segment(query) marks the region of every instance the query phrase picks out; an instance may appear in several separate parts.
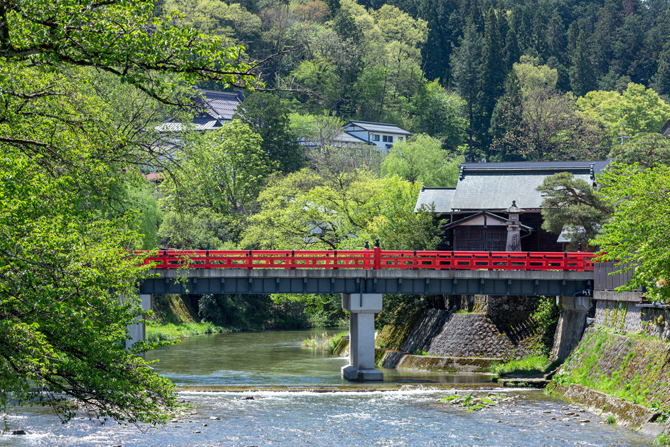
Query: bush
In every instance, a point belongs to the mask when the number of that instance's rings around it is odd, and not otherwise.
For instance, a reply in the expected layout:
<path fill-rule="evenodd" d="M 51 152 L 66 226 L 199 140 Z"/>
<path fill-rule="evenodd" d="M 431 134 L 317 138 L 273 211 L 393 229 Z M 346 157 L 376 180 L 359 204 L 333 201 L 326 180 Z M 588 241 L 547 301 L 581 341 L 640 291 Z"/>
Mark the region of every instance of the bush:
<path fill-rule="evenodd" d="M 499 377 L 504 375 L 511 374 L 526 376 L 538 375 L 546 373 L 558 367 L 562 362 L 558 361 L 550 362 L 549 358 L 545 355 L 531 355 L 518 360 L 513 360 L 506 363 L 494 363 L 491 367 L 491 371 Z"/>

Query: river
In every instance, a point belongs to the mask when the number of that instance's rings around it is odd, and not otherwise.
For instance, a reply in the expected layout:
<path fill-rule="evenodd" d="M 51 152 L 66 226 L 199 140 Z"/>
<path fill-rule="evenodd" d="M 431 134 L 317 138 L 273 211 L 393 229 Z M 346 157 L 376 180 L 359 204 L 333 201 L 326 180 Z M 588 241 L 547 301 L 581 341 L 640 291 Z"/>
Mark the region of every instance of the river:
<path fill-rule="evenodd" d="M 463 389 L 488 386 L 490 376 L 411 373 L 385 370 L 385 384 L 375 391 L 369 385 L 349 384 L 340 378 L 340 369 L 347 361 L 322 352 L 300 347 L 300 341 L 319 331 L 288 331 L 248 332 L 192 337 L 173 347 L 149 353 L 148 360 L 160 359 L 155 371 L 170 377 L 180 388 L 181 398 L 196 407 L 196 413 L 156 429 L 119 425 L 112 422 L 102 426 L 81 416 L 65 425 L 45 409 L 37 407 L 21 407 L 5 415 L 6 427 L 26 429 L 29 435 L 0 435 L 0 446 L 339 446 L 652 446 L 653 440 L 621 427 L 600 424 L 600 418 L 586 413 L 578 414 L 580 419 L 589 419 L 590 423 L 580 423 L 564 414 L 569 408 L 565 402 L 537 391 L 505 390 L 510 395 L 520 396 L 514 403 L 469 413 L 459 407 L 440 403 L 439 399 L 449 394 L 452 387 Z"/>

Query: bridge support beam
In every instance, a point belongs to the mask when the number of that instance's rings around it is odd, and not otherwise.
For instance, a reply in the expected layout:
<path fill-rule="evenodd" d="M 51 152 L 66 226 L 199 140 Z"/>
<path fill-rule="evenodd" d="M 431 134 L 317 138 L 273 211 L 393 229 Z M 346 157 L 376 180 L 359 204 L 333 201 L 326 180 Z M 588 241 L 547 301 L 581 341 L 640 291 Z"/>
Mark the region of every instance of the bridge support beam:
<path fill-rule="evenodd" d="M 582 296 L 561 296 L 556 298 L 557 305 L 561 307 L 561 312 L 554 337 L 554 342 L 551 357 L 552 360 L 565 360 L 580 341 L 586 327 L 586 322 L 587 314 L 591 307 L 591 298 Z"/>
<path fill-rule="evenodd" d="M 342 377 L 350 381 L 357 381 L 362 382 L 383 380 L 383 373 L 375 369 L 375 338 L 374 315 L 382 310 L 382 294 L 374 294 L 356 293 L 356 294 L 342 294 L 342 305 L 344 309 L 350 312 L 350 364 L 341 369 Z"/>
<path fill-rule="evenodd" d="M 126 346 L 126 350 L 129 350 L 137 341 L 146 341 L 145 326 L 145 322 L 138 322 L 128 327 L 129 338 L 125 340 Z M 152 294 L 140 294 L 141 304 L 143 310 L 151 310 L 152 306 Z"/>

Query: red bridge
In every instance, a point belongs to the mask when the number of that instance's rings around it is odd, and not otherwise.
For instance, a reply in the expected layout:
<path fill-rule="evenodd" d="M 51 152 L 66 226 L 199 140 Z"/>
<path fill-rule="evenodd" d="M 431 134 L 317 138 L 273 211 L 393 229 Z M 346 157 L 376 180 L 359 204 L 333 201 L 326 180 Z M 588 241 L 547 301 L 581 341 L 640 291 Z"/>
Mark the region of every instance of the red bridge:
<path fill-rule="evenodd" d="M 594 270 L 593 261 L 594 253 L 580 252 L 491 252 L 382 250 L 378 247 L 371 250 L 298 250 L 161 250 L 156 254 L 146 258 L 145 264 L 153 264 L 154 268 L 163 270 L 180 268 L 199 269 L 283 269 L 287 270 L 304 269 L 331 270 L 348 269 L 375 270 L 477 270 L 528 271 L 564 271 L 585 272 Z"/>

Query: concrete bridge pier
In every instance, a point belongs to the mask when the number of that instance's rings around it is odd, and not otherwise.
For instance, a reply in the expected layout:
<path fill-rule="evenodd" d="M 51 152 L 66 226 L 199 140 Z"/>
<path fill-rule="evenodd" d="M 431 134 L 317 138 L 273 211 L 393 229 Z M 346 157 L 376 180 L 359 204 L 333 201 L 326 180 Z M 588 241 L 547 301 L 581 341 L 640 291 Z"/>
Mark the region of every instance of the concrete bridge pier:
<path fill-rule="evenodd" d="M 565 360 L 580 341 L 586 327 L 586 322 L 587 314 L 591 307 L 591 298 L 584 296 L 557 296 L 556 301 L 562 310 L 559 318 L 554 338 L 554 342 L 551 357 L 552 360 Z"/>
<path fill-rule="evenodd" d="M 130 349 L 137 341 L 146 341 L 145 326 L 145 322 L 138 322 L 128 326 L 129 337 L 126 341 L 126 350 Z M 140 294 L 141 304 L 143 310 L 151 310 L 152 306 L 152 294 Z"/>
<path fill-rule="evenodd" d="M 350 364 L 341 368 L 342 377 L 350 381 L 357 381 L 362 382 L 383 380 L 383 373 L 375 369 L 375 338 L 374 315 L 382 311 L 382 294 L 357 293 L 353 294 L 342 294 L 342 305 L 344 309 L 350 312 Z"/>

